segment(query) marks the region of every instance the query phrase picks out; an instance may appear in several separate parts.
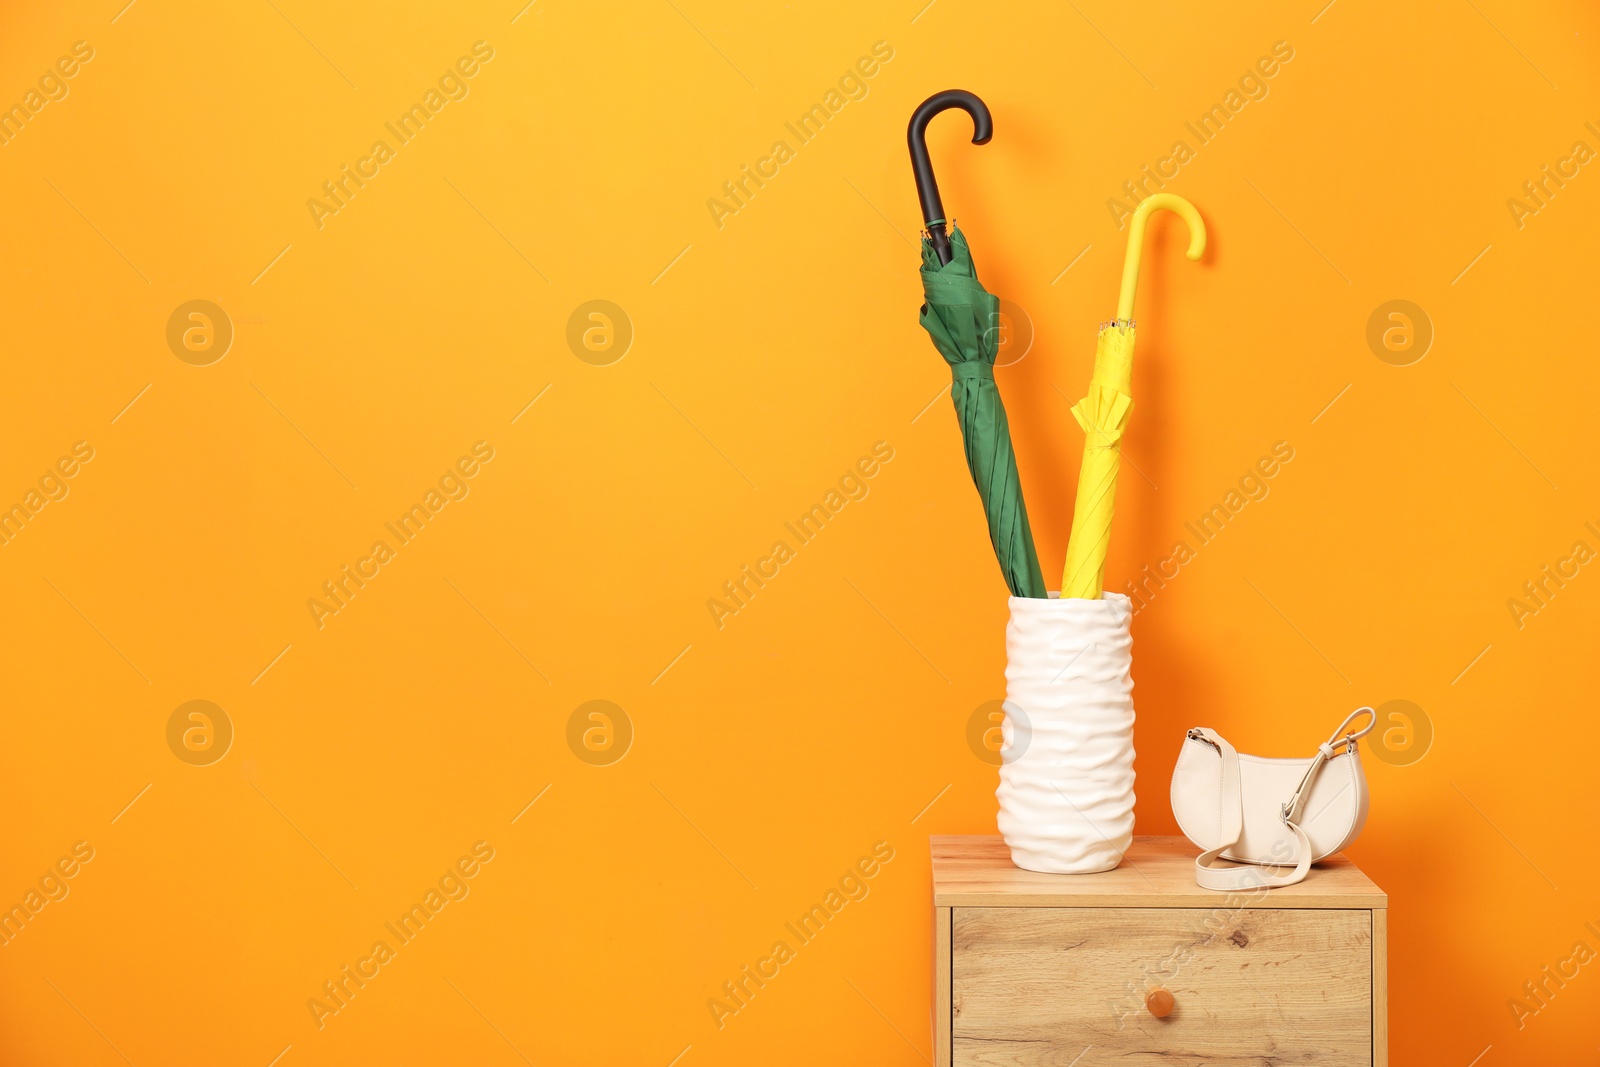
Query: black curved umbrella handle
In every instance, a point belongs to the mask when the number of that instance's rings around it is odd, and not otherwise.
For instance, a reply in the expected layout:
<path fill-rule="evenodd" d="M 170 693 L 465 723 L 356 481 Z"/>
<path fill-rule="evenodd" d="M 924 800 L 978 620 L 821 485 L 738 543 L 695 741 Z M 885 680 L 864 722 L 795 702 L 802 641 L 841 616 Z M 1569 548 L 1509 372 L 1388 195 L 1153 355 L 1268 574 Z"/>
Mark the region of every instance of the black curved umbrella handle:
<path fill-rule="evenodd" d="M 993 136 L 992 114 L 982 100 L 974 94 L 965 90 L 953 89 L 940 92 L 928 98 L 914 112 L 908 128 L 908 144 L 925 226 L 929 232 L 931 242 L 942 264 L 949 263 L 951 256 L 945 214 L 928 153 L 925 130 L 932 118 L 943 111 L 958 108 L 968 113 L 974 124 L 973 144 L 986 144 Z"/>

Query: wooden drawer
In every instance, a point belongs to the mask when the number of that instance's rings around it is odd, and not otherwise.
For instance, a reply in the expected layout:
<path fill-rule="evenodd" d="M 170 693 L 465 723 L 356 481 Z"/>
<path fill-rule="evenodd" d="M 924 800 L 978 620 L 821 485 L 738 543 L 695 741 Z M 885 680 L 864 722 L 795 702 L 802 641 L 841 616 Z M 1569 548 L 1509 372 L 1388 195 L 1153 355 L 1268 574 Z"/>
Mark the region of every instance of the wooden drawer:
<path fill-rule="evenodd" d="M 934 947 L 933 1031 L 936 1067 L 1178 1067 L 1313 1064 L 1323 1067 L 1387 1067 L 1387 896 L 1346 857 L 1331 857 L 1295 886 L 1233 893 L 1206 892 L 1194 884 L 1194 847 L 1179 837 L 1138 837 L 1117 869 L 1091 875 L 1050 875 L 1016 869 L 999 837 L 933 837 Z M 1171 993 L 1175 1008 L 1162 1019 L 1148 1011 L 1145 995 L 1158 987 Z"/>
<path fill-rule="evenodd" d="M 1372 1062 L 1373 928 L 1371 911 L 1325 910 L 1026 908 L 952 908 L 951 960 L 953 1065 L 960 1067 L 985 1065 L 1106 1067 L 1163 1062 L 1211 1064 L 1314 1063 L 1322 1067 L 1368 1067 Z M 1172 993 L 1177 1006 L 1165 1019 L 1154 1017 L 1145 1008 L 1146 991 L 1159 985 Z"/>

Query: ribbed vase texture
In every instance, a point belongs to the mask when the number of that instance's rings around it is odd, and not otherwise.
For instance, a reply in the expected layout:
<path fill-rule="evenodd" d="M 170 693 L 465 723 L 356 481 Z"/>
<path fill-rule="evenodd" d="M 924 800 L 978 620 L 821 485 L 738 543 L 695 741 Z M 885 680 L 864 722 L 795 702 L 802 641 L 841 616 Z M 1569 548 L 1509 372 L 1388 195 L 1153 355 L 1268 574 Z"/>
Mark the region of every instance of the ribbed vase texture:
<path fill-rule="evenodd" d="M 1126 596 L 1107 592 L 1100 600 L 1011 598 L 1007 638 L 1007 695 L 1000 774 L 998 827 L 1018 868 L 1049 873 L 1092 873 L 1116 868 L 1131 843 L 1134 821 L 1134 766 L 1131 660 L 1131 604 Z"/>

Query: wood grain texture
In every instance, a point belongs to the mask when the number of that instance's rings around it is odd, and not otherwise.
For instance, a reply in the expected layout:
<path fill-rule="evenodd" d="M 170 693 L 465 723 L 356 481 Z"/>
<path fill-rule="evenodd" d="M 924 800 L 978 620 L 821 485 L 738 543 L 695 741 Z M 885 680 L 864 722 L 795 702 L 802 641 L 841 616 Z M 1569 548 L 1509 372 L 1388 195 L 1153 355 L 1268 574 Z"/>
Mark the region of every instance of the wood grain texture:
<path fill-rule="evenodd" d="M 1210 908 L 1231 895 L 1202 889 L 1195 883 L 1194 860 L 1200 850 L 1181 837 L 1137 837 L 1120 866 L 1112 871 L 1083 875 L 1055 875 L 1020 870 L 1011 863 L 1007 848 L 999 836 L 935 836 L 931 838 L 935 905 L 941 907 L 993 907 Z M 1387 906 L 1387 896 L 1350 861 L 1340 854 L 1313 866 L 1306 879 L 1297 885 L 1249 893 L 1253 907 L 1274 908 L 1381 909 Z"/>
<path fill-rule="evenodd" d="M 1387 909 L 1377 909 L 1372 912 L 1373 932 L 1373 1059 L 1374 1067 L 1388 1067 L 1388 1023 L 1387 1000 L 1388 985 L 1387 964 Z"/>
<path fill-rule="evenodd" d="M 1373 1063 L 1374 915 L 1369 910 L 1076 908 L 956 908 L 952 913 L 952 1063 L 957 1067 L 1066 1067 L 1130 1067 L 1158 1063 L 1228 1065 L 1314 1063 L 1322 1067 L 1366 1067 Z M 1145 991 L 1157 983 L 1173 992 L 1177 1007 L 1167 1019 L 1155 1019 L 1144 1008 Z"/>
<path fill-rule="evenodd" d="M 949 1065 L 951 1061 L 951 908 L 937 906 L 934 910 L 935 925 L 934 950 L 933 1044 L 935 1065 Z"/>

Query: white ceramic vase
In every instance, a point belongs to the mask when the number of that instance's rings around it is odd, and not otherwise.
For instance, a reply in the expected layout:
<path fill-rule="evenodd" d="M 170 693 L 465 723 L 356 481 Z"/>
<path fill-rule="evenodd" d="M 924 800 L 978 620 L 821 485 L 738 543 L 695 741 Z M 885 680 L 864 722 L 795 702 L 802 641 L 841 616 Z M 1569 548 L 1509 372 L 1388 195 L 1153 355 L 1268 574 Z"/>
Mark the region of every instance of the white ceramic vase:
<path fill-rule="evenodd" d="M 1018 868 L 1049 873 L 1092 873 L 1116 868 L 1131 843 L 1134 820 L 1134 765 L 1131 660 L 1131 604 L 1124 594 L 1106 593 L 1101 600 L 1061 599 L 1052 593 L 1050 599 L 1011 597 L 1007 639 L 1007 695 L 1000 774 L 998 827 Z"/>

